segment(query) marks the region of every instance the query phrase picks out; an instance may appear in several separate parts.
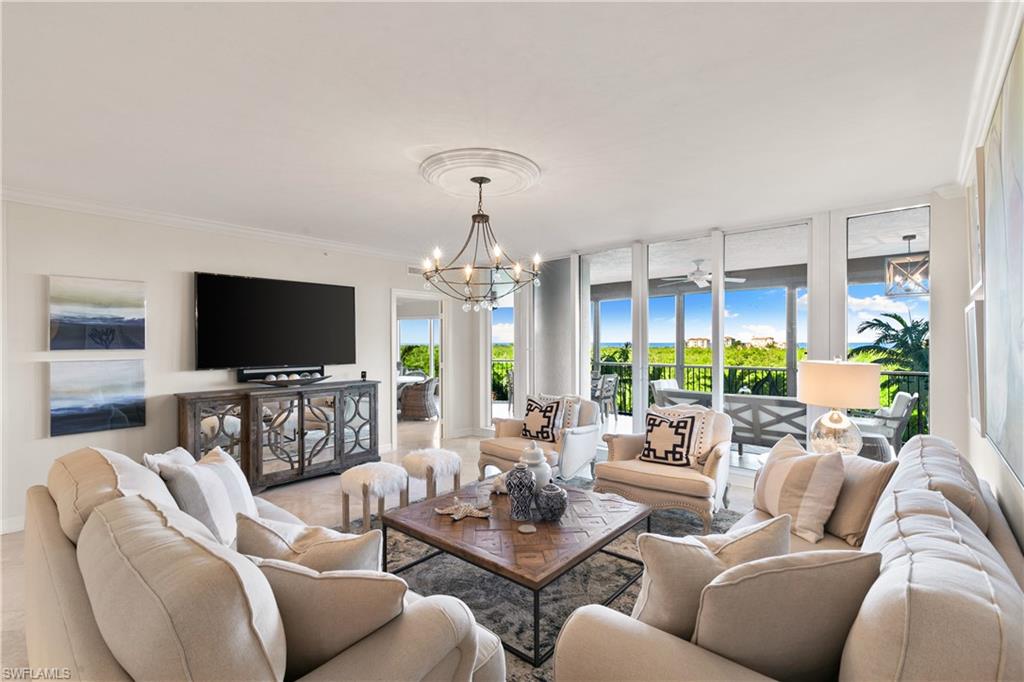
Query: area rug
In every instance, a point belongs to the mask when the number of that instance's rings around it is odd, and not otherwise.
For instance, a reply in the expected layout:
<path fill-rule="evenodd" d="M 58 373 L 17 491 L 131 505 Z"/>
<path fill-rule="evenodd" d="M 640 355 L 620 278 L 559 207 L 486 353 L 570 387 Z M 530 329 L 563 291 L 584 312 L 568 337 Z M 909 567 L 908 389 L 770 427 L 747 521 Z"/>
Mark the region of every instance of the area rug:
<path fill-rule="evenodd" d="M 478 623 L 491 630 L 505 641 L 528 653 L 532 651 L 532 593 L 526 589 L 450 555 L 442 554 L 400 573 L 412 590 L 422 595 L 447 594 L 463 600 L 471 609 Z M 541 593 L 541 650 L 551 647 L 563 623 L 576 608 L 587 604 L 603 602 L 639 569 L 635 564 L 598 552 L 545 588 Z M 683 536 L 702 533 L 702 523 L 696 515 L 676 510 L 659 510 L 653 515 L 652 532 L 673 536 Z M 397 531 L 389 530 L 387 556 L 392 570 L 430 553 L 432 548 Z M 507 678 L 510 682 L 553 679 L 553 657 L 537 668 L 506 652 Z M 608 545 L 608 549 L 637 558 L 636 539 L 646 526 L 642 523 Z M 631 611 L 639 590 L 639 580 L 609 606 L 628 615 Z M 713 519 L 711 533 L 724 533 L 742 515 L 729 510 L 721 510 Z M 568 482 L 572 487 L 591 488 L 592 482 L 587 478 Z M 503 495 L 498 503 L 508 503 Z M 356 521 L 354 529 L 362 524 Z"/>

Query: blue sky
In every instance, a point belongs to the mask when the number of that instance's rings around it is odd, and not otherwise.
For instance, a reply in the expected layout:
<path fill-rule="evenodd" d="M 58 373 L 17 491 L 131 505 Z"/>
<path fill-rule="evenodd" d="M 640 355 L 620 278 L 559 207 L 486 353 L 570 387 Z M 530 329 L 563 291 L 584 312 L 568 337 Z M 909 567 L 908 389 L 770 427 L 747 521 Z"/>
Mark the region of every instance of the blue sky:
<path fill-rule="evenodd" d="M 754 336 L 771 336 L 780 341 L 785 341 L 785 288 L 726 291 L 725 334 L 747 342 Z M 883 284 L 850 285 L 848 292 L 848 316 L 849 342 L 854 343 L 873 341 L 872 333 L 858 334 L 856 328 L 860 322 L 876 317 L 885 312 L 894 312 L 917 319 L 927 318 L 929 313 L 928 297 L 886 297 Z M 601 343 L 623 343 L 631 340 L 631 302 L 627 300 L 601 301 Z M 673 297 L 652 297 L 649 301 L 649 338 L 651 343 L 670 343 L 674 341 L 675 317 Z M 711 313 L 711 292 L 687 294 L 685 301 L 685 338 L 710 337 Z M 798 291 L 797 312 L 797 341 L 804 344 L 807 339 L 807 304 L 806 289 Z"/>
<path fill-rule="evenodd" d="M 399 345 L 426 345 L 429 341 L 428 320 L 422 319 L 406 319 L 404 320 L 399 320 Z M 435 344 L 439 339 L 435 336 Z M 435 334 L 438 333 L 435 324 Z"/>
<path fill-rule="evenodd" d="M 512 343 L 514 338 L 513 331 L 513 307 L 502 307 L 492 310 L 492 340 L 496 343 Z M 424 345 L 428 343 L 429 337 L 427 320 L 409 319 L 399 321 L 399 345 Z M 435 344 L 438 340 L 439 332 L 435 326 Z M 460 308 L 455 314 L 484 314 L 482 313 L 463 313 Z"/>

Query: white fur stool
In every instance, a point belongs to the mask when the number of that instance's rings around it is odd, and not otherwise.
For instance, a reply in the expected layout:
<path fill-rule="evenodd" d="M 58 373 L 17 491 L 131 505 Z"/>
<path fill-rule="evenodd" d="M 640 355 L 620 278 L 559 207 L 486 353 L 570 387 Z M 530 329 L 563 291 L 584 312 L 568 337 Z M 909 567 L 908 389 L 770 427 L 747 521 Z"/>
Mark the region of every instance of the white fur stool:
<path fill-rule="evenodd" d="M 402 459 L 402 465 L 410 478 L 425 479 L 427 487 L 427 499 L 437 497 L 437 479 L 444 477 L 451 476 L 453 480 L 453 490 L 460 489 L 461 459 L 457 453 L 445 449 L 429 448 L 412 451 Z M 408 487 L 406 494 L 408 499 Z"/>
<path fill-rule="evenodd" d="M 361 495 L 362 499 L 363 526 L 362 531 L 366 532 L 371 527 L 370 499 L 371 495 L 378 498 L 378 516 L 382 517 L 384 512 L 385 496 L 389 494 L 400 493 L 400 506 L 404 507 L 408 504 L 407 491 L 408 474 L 401 466 L 384 462 L 368 462 L 344 471 L 341 475 L 342 497 L 342 530 L 347 532 L 350 528 L 350 495 Z"/>

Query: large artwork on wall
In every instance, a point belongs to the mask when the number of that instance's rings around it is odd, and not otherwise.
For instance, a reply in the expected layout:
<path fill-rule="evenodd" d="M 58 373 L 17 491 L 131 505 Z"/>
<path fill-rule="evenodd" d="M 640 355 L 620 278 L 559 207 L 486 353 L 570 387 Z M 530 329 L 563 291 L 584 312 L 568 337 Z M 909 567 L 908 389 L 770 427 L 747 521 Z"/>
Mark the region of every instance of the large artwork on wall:
<path fill-rule="evenodd" d="M 49 283 L 50 350 L 135 349 L 143 349 L 145 345 L 145 295 L 143 282 L 78 277 L 50 276 Z"/>
<path fill-rule="evenodd" d="M 50 363 L 50 435 L 55 436 L 144 426 L 146 417 L 143 360 L 89 360 L 85 361 L 59 361 Z"/>
<path fill-rule="evenodd" d="M 985 386 L 985 405 L 986 435 L 1020 479 L 1024 481 L 1024 294 L 1024 150 L 1024 35 L 1018 41 L 985 144 L 984 199 L 984 257 L 985 321 L 984 344 L 986 373 Z"/>

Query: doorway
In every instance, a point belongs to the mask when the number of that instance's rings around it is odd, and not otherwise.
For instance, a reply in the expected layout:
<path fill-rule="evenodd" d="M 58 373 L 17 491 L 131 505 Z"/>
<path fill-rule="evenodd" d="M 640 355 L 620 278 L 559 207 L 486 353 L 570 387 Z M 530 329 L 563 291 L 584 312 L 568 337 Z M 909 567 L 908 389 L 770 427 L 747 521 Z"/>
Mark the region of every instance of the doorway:
<path fill-rule="evenodd" d="M 444 394 L 445 390 L 444 351 L 446 336 L 445 305 L 440 296 L 429 292 L 392 290 L 392 349 L 393 385 L 391 406 L 393 446 L 396 450 L 403 451 L 427 447 L 438 447 L 444 435 Z"/>

